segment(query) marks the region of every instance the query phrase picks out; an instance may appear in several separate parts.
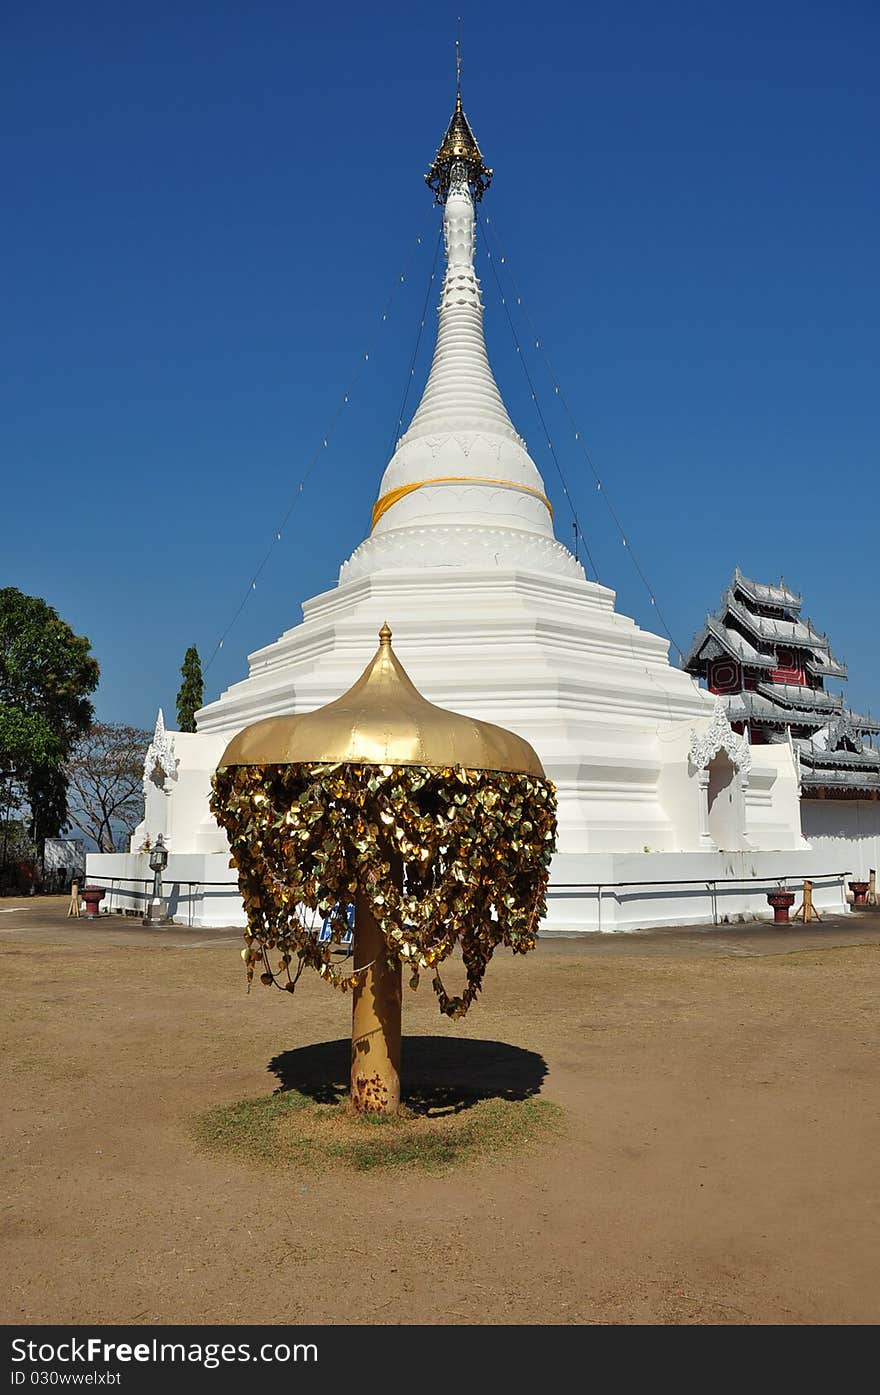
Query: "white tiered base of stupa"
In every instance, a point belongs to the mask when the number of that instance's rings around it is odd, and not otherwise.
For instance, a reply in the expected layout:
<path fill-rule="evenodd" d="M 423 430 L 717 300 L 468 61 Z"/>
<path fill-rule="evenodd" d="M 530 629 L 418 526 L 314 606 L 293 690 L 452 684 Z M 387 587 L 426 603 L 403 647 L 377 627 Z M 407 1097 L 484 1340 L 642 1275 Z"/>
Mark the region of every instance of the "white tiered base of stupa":
<path fill-rule="evenodd" d="M 200 925 L 245 923 L 225 840 L 206 807 L 210 777 L 233 733 L 267 715 L 312 710 L 339 696 L 369 661 L 383 620 L 391 625 L 396 650 L 418 688 L 435 703 L 510 727 L 533 743 L 559 793 L 559 839 L 545 931 L 619 930 L 770 915 L 765 894 L 784 876 L 793 882 L 821 869 L 800 834 L 796 772 L 789 746 L 753 748 L 747 783 L 734 778 L 714 795 L 689 753 L 716 716 L 712 698 L 668 662 L 666 642 L 615 612 L 613 591 L 573 575 L 453 566 L 442 568 L 374 571 L 305 602 L 303 622 L 249 658 L 249 675 L 200 712 L 198 735 L 171 734 L 178 765 L 173 779 L 148 787 L 147 816 L 131 846 L 162 831 L 172 852 L 165 879 L 176 920 Z M 90 878 L 148 878 L 148 853 L 90 857 Z M 817 879 L 815 898 L 820 907 L 844 907 L 841 879 Z M 137 904 L 120 880 L 111 900 L 112 907 Z"/>
<path fill-rule="evenodd" d="M 712 703 L 685 674 L 668 666 L 665 641 L 644 632 L 613 610 L 613 592 L 584 580 L 536 573 L 451 568 L 373 573 L 306 602 L 303 623 L 250 657 L 250 675 L 199 714 L 199 732 L 232 734 L 262 717 L 316 708 L 340 695 L 370 659 L 379 627 L 386 619 L 392 630 L 395 649 L 417 687 L 434 703 L 509 727 L 533 743 L 559 793 L 561 853 L 675 848 L 675 823 L 659 800 L 657 723 L 711 716 Z"/>

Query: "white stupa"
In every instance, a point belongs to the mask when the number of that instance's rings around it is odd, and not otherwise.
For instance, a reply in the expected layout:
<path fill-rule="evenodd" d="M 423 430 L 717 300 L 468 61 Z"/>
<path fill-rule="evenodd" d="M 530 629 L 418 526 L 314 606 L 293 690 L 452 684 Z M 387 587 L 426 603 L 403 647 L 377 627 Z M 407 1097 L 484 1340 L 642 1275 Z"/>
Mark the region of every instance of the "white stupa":
<path fill-rule="evenodd" d="M 475 206 L 491 179 L 458 96 L 453 117 L 427 178 L 443 211 L 447 260 L 432 369 L 417 409 L 380 480 L 371 533 L 342 565 L 336 587 L 303 603 L 303 620 L 250 658 L 248 676 L 198 713 L 198 734 L 169 736 L 179 766 L 170 778 L 148 781 L 147 815 L 131 846 L 161 831 L 173 852 L 168 875 L 180 877 L 179 919 L 226 924 L 240 913 L 224 837 L 207 810 L 208 779 L 232 733 L 267 715 L 311 710 L 338 696 L 370 659 L 383 621 L 393 629 L 395 647 L 417 687 L 434 703 L 509 727 L 533 743 L 558 790 L 560 829 L 548 924 L 557 931 L 707 920 L 718 901 L 708 882 L 726 879 L 729 912 L 767 911 L 763 885 L 734 885 L 732 881 L 809 871 L 809 854 L 799 832 L 797 769 L 789 746 L 749 749 L 705 691 L 669 661 L 667 642 L 616 612 L 614 591 L 587 579 L 579 562 L 554 535 L 552 511 L 540 473 L 509 416 L 487 358 L 480 287 L 474 268 Z M 92 859 L 90 876 L 110 875 Z"/>

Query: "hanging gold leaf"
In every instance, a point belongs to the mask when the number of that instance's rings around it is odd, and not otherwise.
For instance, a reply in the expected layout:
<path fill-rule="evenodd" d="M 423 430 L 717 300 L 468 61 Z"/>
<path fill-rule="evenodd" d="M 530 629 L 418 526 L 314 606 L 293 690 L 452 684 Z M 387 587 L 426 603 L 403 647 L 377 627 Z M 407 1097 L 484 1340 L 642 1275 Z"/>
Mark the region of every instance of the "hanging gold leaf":
<path fill-rule="evenodd" d="M 441 1011 L 454 1019 L 464 1015 L 479 990 L 493 950 L 501 944 L 520 954 L 534 949 L 540 916 L 545 912 L 549 864 L 555 843 L 555 792 L 551 783 L 513 774 L 448 768 L 336 765 L 233 767 L 216 772 L 210 807 L 228 834 L 248 920 L 244 958 L 250 980 L 255 962 L 269 949 L 279 953 L 285 969 L 294 955 L 342 990 L 354 988 L 358 978 L 334 968 L 330 946 L 317 943 L 316 928 L 302 918 L 305 910 L 330 920 L 337 935 L 347 927 L 347 911 L 359 888 L 368 894 L 391 960 L 411 963 L 415 987 L 419 971 L 439 964 L 460 944 L 468 984 L 461 994 L 450 997 L 436 977 L 433 985 Z"/>

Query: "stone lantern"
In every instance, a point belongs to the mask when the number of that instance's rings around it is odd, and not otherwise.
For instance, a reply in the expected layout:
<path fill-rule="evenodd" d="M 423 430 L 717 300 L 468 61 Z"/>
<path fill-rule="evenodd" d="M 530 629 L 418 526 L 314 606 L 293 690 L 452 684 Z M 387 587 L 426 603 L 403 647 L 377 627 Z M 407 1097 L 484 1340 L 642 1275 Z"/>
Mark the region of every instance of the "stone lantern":
<path fill-rule="evenodd" d="M 168 863 L 168 852 L 160 833 L 150 853 L 149 865 L 154 874 L 152 895 L 148 903 L 143 923 L 147 925 L 160 924 L 167 920 L 167 902 L 163 896 L 162 875 Z"/>
<path fill-rule="evenodd" d="M 340 698 L 313 712 L 265 719 L 241 731 L 228 745 L 214 778 L 212 810 L 228 834 L 248 918 L 243 956 L 250 980 L 258 967 L 262 983 L 291 991 L 306 964 L 335 986 L 353 992 L 351 1102 L 357 1112 L 394 1113 L 400 1101 L 402 967 L 407 966 L 411 988 L 428 972 L 442 1012 L 458 1019 L 473 1001 L 494 948 L 502 943 L 520 954 L 534 948 L 556 835 L 555 792 L 529 742 L 500 727 L 436 707 L 420 695 L 392 650 L 390 629 L 382 626 L 378 651 L 358 681 Z M 350 901 L 355 905 L 354 968 L 333 964 L 331 949 L 308 923 L 307 910 L 330 919 L 342 934 Z M 449 995 L 440 977 L 440 966 L 459 944 L 468 984 L 460 994 Z"/>

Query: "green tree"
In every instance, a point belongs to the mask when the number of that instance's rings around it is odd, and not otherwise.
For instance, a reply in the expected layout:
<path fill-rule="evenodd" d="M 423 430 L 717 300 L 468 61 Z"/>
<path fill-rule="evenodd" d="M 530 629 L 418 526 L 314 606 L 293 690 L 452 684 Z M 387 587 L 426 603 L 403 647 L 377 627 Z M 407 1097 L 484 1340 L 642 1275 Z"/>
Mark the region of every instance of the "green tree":
<path fill-rule="evenodd" d="M 186 651 L 181 670 L 183 681 L 177 695 L 176 702 L 179 731 L 193 733 L 196 729 L 195 714 L 203 704 L 204 685 L 200 659 L 197 647 L 192 644 Z"/>
<path fill-rule="evenodd" d="M 86 637 L 78 636 L 46 601 L 10 587 L 0 589 L 0 778 L 4 778 L 18 808 L 29 809 L 31 834 L 40 839 L 60 832 L 67 819 L 67 785 L 62 764 L 74 742 L 90 725 L 94 711 L 89 696 L 97 686 L 100 671 Z"/>

